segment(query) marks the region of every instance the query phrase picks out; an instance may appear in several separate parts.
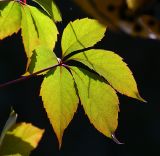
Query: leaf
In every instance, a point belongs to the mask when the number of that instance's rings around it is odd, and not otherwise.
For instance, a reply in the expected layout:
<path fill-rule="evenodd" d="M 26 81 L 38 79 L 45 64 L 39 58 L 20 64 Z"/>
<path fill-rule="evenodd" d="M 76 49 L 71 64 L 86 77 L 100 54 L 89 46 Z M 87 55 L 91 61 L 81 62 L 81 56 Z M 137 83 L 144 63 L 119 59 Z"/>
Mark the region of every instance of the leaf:
<path fill-rule="evenodd" d="M 55 54 L 55 53 L 46 47 L 44 46 L 38 46 L 34 51 L 32 56 L 31 58 L 31 62 L 29 68 L 29 70 L 27 70 L 31 73 L 34 73 L 43 69 L 45 69 L 53 66 L 59 63 L 58 62 L 56 55 Z M 45 71 L 43 74 L 46 73 Z"/>
<path fill-rule="evenodd" d="M 62 37 L 62 41 L 61 42 L 63 57 L 71 53 L 72 52 L 86 48 L 90 47 L 94 45 L 104 37 L 104 34 L 106 30 L 106 27 L 101 25 L 98 21 L 91 19 L 85 18 L 83 19 L 73 21 L 75 22 L 70 22 L 64 30 Z"/>
<path fill-rule="evenodd" d="M 36 29 L 35 24 L 33 20 L 33 18 L 30 11 L 29 7 L 24 5 L 22 10 L 22 14 L 21 29 L 22 32 L 21 32 L 23 40 L 24 47 L 26 52 L 27 57 L 28 57 L 30 63 L 30 57 L 32 56 L 32 52 L 35 48 L 37 46 L 41 43 L 40 42 L 38 38 L 38 34 Z"/>
<path fill-rule="evenodd" d="M 28 5 L 27 5 L 23 7 L 24 9 L 23 13 L 22 14 L 22 35 L 25 48 L 25 49 L 27 53 L 27 57 L 30 58 L 32 55 L 33 50 L 38 46 L 40 45 L 44 45 L 45 46 L 51 50 L 53 50 L 54 47 L 57 40 L 57 36 L 58 32 L 57 28 L 54 22 L 47 16 L 36 8 Z"/>
<path fill-rule="evenodd" d="M 70 59 L 78 61 L 84 64 L 98 73 L 104 77 L 115 89 L 121 93 L 133 98 L 140 99 L 138 100 L 144 101 L 140 96 L 137 87 L 137 85 L 131 71 L 130 70 L 127 66 L 126 63 L 123 62 L 121 57 L 114 53 L 113 52 L 99 49 L 93 49 L 73 55 Z"/>
<path fill-rule="evenodd" d="M 67 69 L 61 66 L 54 69 L 56 70 L 51 70 L 46 76 L 43 82 L 42 82 L 40 94 L 42 97 L 43 103 L 45 108 L 48 115 L 48 117 L 53 127 L 58 139 L 60 146 L 61 146 L 62 141 L 62 137 L 65 129 L 68 125 L 72 119 L 75 112 L 76 112 L 78 104 L 78 98 L 75 91 L 73 78 Z"/>
<path fill-rule="evenodd" d="M 10 1 L 12 2 L 0 2 L 0 40 L 6 38 L 4 37 L 10 36 L 14 33 L 17 33 L 19 31 L 21 24 L 21 11 L 20 4 L 14 1 Z"/>
<path fill-rule="evenodd" d="M 95 127 L 98 130 L 106 136 L 107 136 L 111 138 L 118 125 L 118 120 L 117 122 L 118 117 L 119 105 L 118 107 L 119 102 L 116 93 L 112 87 L 107 84 L 101 79 L 94 74 L 88 71 L 83 69 L 79 69 L 76 67 L 71 67 L 71 70 L 76 83 L 80 99 L 85 111 L 90 121 Z"/>
<path fill-rule="evenodd" d="M 9 155 L 14 156 L 28 156 L 33 149 L 36 148 L 44 132 L 44 130 L 42 130 L 30 124 L 24 123 L 20 123 L 22 124 L 16 124 L 15 128 L 14 126 L 10 131 L 8 131 L 5 137 L 2 145 L 0 151 L 0 155 L 5 155 L 5 156 Z"/>
<path fill-rule="evenodd" d="M 59 9 L 53 0 L 32 0 L 41 6 L 48 14 L 49 15 L 50 15 L 55 22 L 61 22 L 62 20 L 61 14 Z"/>
<path fill-rule="evenodd" d="M 47 16 L 36 8 L 31 6 L 29 6 L 29 8 L 31 12 L 33 19 L 34 23 L 35 21 L 35 26 L 38 34 L 39 40 L 40 38 L 41 44 L 42 44 L 46 46 L 52 50 L 55 46 L 55 44 L 57 40 L 58 31 L 56 26 L 54 22 Z"/>

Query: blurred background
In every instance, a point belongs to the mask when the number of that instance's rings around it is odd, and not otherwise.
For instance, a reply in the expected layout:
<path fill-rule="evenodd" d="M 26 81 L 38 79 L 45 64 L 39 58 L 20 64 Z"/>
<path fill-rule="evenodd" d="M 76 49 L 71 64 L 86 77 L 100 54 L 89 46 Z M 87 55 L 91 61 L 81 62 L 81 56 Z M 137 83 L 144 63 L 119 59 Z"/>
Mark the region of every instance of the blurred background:
<path fill-rule="evenodd" d="M 148 103 L 142 103 L 134 99 L 118 94 L 120 102 L 119 125 L 116 132 L 116 136 L 123 145 L 118 145 L 110 139 L 107 138 L 97 131 L 90 123 L 81 106 L 79 106 L 78 110 L 75 114 L 74 118 L 64 133 L 63 142 L 61 150 L 58 149 L 58 142 L 50 124 L 42 104 L 41 98 L 39 96 L 40 85 L 43 79 L 41 76 L 37 77 L 2 88 L 0 88 L 0 131 L 1 131 L 6 121 L 10 111 L 10 107 L 12 106 L 18 114 L 18 122 L 22 121 L 29 122 L 41 128 L 45 128 L 46 130 L 44 135 L 37 149 L 32 152 L 31 156 L 86 156 L 90 155 L 95 156 L 141 156 L 160 155 L 160 104 L 159 100 L 160 94 L 159 88 L 160 88 L 159 70 L 160 66 L 160 41 L 145 38 L 133 37 L 132 36 L 120 31 L 112 31 L 108 29 L 103 40 L 94 47 L 113 51 L 120 55 L 128 65 L 132 71 L 137 82 L 140 93 L 144 99 L 148 100 Z M 1 54 L 0 59 L 0 84 L 19 78 L 24 73 L 27 61 L 22 43 L 20 32 L 19 33 L 0 41 L 0 50 Z M 59 40 L 60 40 L 62 31 L 68 22 L 77 18 L 90 17 L 71 1 L 65 1 L 61 2 L 57 0 L 56 1 L 62 13 L 63 18 L 63 22 L 58 24 L 58 28 L 60 33 Z M 58 55 L 61 51 L 60 46 L 60 42 L 58 42 L 54 50 Z"/>

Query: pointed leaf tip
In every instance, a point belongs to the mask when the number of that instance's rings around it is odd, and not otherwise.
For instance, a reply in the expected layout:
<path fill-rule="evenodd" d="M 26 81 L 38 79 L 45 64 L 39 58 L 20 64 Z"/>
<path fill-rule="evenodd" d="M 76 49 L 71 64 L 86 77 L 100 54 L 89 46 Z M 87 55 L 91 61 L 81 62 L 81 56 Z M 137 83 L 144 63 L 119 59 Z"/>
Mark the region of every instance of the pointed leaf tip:
<path fill-rule="evenodd" d="M 142 102 L 147 103 L 147 101 L 141 97 L 139 93 L 135 94 L 137 95 L 137 99 L 141 101 Z"/>
<path fill-rule="evenodd" d="M 122 143 L 116 138 L 114 133 L 113 132 L 111 136 L 114 142 L 120 145 L 121 144 L 125 144 L 123 143 Z"/>

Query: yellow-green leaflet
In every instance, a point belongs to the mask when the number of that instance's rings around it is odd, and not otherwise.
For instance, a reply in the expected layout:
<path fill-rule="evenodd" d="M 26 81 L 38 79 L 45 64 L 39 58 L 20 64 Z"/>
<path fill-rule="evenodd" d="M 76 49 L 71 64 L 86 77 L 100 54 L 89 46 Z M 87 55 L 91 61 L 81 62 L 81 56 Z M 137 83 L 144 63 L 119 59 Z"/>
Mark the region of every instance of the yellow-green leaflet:
<path fill-rule="evenodd" d="M 56 26 L 54 22 L 47 16 L 36 8 L 35 7 L 29 6 L 29 8 L 31 12 L 33 20 L 35 23 L 35 25 L 38 35 L 39 38 L 41 43 L 42 44 L 51 49 L 52 51 L 55 46 L 55 44 L 57 40 L 58 31 Z"/>
<path fill-rule="evenodd" d="M 61 66 L 55 69 L 48 72 L 42 83 L 41 87 L 40 94 L 42 97 L 44 108 L 45 108 L 48 115 L 48 117 L 50 121 L 57 136 L 60 145 L 60 147 L 62 142 L 62 138 L 64 131 L 72 119 L 75 112 L 76 112 L 78 104 L 78 99 L 74 85 L 74 81 L 71 75 L 67 69 Z"/>
<path fill-rule="evenodd" d="M 23 6 L 22 17 L 22 35 L 23 41 L 25 48 L 26 54 L 27 52 L 27 58 L 28 56 L 29 60 L 32 55 L 33 50 L 39 45 L 43 45 L 50 49 L 50 50 L 54 50 L 53 49 L 57 40 L 57 36 L 58 32 L 57 28 L 54 22 L 47 16 L 41 11 L 34 7 L 27 5 L 25 6 Z"/>
<path fill-rule="evenodd" d="M 22 14 L 21 29 L 21 33 L 22 37 L 25 50 L 27 56 L 29 60 L 32 55 L 32 51 L 34 50 L 36 46 L 40 44 L 40 42 L 38 38 L 38 32 L 36 30 L 35 24 L 34 24 L 32 16 L 30 10 L 28 6 L 23 6 L 22 10 Z"/>
<path fill-rule="evenodd" d="M 17 2 L 12 1 L 10 2 L 0 2 L 0 40 L 6 38 L 4 37 L 10 36 L 14 33 L 17 33 L 20 28 L 21 22 L 21 8 L 19 3 Z"/>
<path fill-rule="evenodd" d="M 131 71 L 130 70 L 127 66 L 125 62 L 123 62 L 121 57 L 114 53 L 113 52 L 99 49 L 93 49 L 73 55 L 70 59 L 72 59 L 80 62 L 84 64 L 98 73 L 104 77 L 113 87 L 114 88 L 121 93 L 134 98 L 144 101 L 140 96 L 138 91 L 136 82 L 135 81 Z"/>
<path fill-rule="evenodd" d="M 33 54 L 31 58 L 31 63 L 30 63 L 28 71 L 31 73 L 34 73 L 38 71 L 42 70 L 46 68 L 51 67 L 59 63 L 58 62 L 58 61 L 56 56 L 54 52 L 48 48 L 44 46 L 38 46 L 33 52 Z M 45 71 L 44 73 L 40 73 L 42 74 L 46 73 Z"/>
<path fill-rule="evenodd" d="M 79 96 L 82 104 L 87 115 L 90 121 L 94 126 L 94 127 L 106 136 L 111 138 L 112 133 L 113 134 L 117 127 L 118 123 L 118 114 L 119 108 L 118 104 L 119 104 L 118 98 L 114 89 L 103 81 L 102 79 L 94 74 L 81 68 L 79 69 L 76 67 L 71 67 L 71 70 L 77 87 Z"/>
<path fill-rule="evenodd" d="M 97 20 L 90 19 L 86 18 L 82 19 L 73 21 L 75 22 L 70 22 L 64 30 L 63 34 L 62 35 L 62 42 L 61 40 L 62 51 L 63 57 L 77 50 L 79 50 L 90 47 L 94 45 L 101 40 L 104 36 L 105 30 L 106 32 L 106 27 L 101 25 Z"/>
<path fill-rule="evenodd" d="M 12 129 L 7 132 L 2 144 L 2 145 L 0 148 L 0 155 L 3 156 L 29 156 L 30 152 L 35 148 L 36 148 L 44 132 L 44 130 L 38 128 L 30 124 L 24 123 L 20 123 L 22 124 L 16 124 Z"/>
<path fill-rule="evenodd" d="M 50 15 L 55 22 L 61 22 L 62 20 L 61 14 L 59 9 L 53 0 L 32 0 L 41 6 L 48 14 L 49 15 Z"/>

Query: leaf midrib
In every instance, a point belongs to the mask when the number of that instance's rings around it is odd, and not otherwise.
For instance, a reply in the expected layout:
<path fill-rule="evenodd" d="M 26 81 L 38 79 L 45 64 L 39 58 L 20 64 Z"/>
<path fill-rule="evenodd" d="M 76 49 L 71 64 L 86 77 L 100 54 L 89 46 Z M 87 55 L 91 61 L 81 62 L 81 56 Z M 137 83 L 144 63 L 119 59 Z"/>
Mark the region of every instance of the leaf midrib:
<path fill-rule="evenodd" d="M 91 33 L 95 32 L 98 28 L 95 29 L 91 31 L 89 31 L 84 35 L 79 38 L 78 37 L 74 29 L 73 28 L 72 26 L 71 28 L 72 30 L 75 35 L 76 41 L 73 42 L 67 49 L 64 53 L 63 55 L 64 57 L 67 52 L 68 54 L 68 51 L 72 46 L 78 42 L 79 42 L 83 45 L 80 40 Z M 82 49 L 86 48 L 85 45 Z M 90 47 L 94 46 L 92 45 L 93 46 L 88 46 Z M 70 53 L 73 52 L 72 50 Z M 104 35 L 103 34 L 103 36 L 104 36 Z"/>

